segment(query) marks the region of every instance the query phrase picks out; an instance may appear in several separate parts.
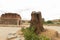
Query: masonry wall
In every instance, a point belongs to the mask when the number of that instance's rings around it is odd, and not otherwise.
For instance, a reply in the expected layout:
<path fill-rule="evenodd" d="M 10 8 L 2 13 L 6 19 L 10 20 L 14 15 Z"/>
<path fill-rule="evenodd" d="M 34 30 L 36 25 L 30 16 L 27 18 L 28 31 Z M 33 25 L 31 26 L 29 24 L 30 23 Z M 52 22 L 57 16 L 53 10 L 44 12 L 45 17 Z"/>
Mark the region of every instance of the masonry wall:
<path fill-rule="evenodd" d="M 21 20 L 21 16 L 19 14 L 15 13 L 4 13 L 6 14 L 2 14 L 0 20 L 1 18 L 0 24 L 11 25 L 20 25 Z"/>

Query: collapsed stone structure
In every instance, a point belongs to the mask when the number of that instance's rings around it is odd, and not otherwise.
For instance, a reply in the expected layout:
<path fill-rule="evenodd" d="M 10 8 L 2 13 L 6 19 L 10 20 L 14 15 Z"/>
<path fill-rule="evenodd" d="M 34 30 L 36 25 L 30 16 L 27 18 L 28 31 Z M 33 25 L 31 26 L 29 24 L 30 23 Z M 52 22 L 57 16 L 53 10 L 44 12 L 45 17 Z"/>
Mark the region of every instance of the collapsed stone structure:
<path fill-rule="evenodd" d="M 42 19 L 41 12 L 37 12 L 33 11 L 31 14 L 31 23 L 30 27 L 35 27 L 35 31 L 37 34 L 44 30 L 43 25 Z"/>
<path fill-rule="evenodd" d="M 0 24 L 9 25 L 20 25 L 21 20 L 21 16 L 19 14 L 15 13 L 4 13 L 6 14 L 2 14 L 0 20 Z"/>

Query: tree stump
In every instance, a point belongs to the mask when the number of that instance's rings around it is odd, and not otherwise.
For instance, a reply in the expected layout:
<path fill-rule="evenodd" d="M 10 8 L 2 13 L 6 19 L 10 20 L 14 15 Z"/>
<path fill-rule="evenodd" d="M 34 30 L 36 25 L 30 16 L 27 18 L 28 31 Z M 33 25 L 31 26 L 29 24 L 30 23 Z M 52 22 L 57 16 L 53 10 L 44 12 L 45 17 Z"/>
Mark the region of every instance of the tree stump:
<path fill-rule="evenodd" d="M 33 11 L 31 14 L 31 22 L 30 27 L 35 27 L 35 31 L 37 35 L 38 34 L 44 30 L 43 25 L 42 19 L 41 12 L 37 12 Z"/>

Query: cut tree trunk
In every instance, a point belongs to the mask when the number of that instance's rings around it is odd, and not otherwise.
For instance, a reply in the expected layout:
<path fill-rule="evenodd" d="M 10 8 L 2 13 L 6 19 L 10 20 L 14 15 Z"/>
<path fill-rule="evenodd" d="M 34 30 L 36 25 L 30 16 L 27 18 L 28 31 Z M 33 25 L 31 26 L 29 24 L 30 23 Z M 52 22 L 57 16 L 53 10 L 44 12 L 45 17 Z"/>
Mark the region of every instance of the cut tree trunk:
<path fill-rule="evenodd" d="M 35 32 L 38 34 L 44 30 L 43 25 L 42 19 L 41 12 L 35 12 L 35 11 L 31 13 L 31 22 L 30 27 L 35 27 Z"/>

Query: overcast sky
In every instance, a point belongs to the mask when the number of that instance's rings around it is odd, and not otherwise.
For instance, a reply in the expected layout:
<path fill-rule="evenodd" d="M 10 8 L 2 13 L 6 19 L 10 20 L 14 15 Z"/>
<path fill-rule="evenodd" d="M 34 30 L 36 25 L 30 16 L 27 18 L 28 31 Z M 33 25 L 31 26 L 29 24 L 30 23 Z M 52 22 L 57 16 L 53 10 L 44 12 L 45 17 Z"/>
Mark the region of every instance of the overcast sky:
<path fill-rule="evenodd" d="M 41 11 L 43 19 L 44 17 L 46 21 L 47 20 L 58 19 L 60 18 L 60 0 L 0 0 L 0 15 L 5 12 L 16 12 L 21 15 L 22 19 L 27 19 L 25 20 L 30 19 L 31 19 L 31 12 L 34 11 Z"/>

